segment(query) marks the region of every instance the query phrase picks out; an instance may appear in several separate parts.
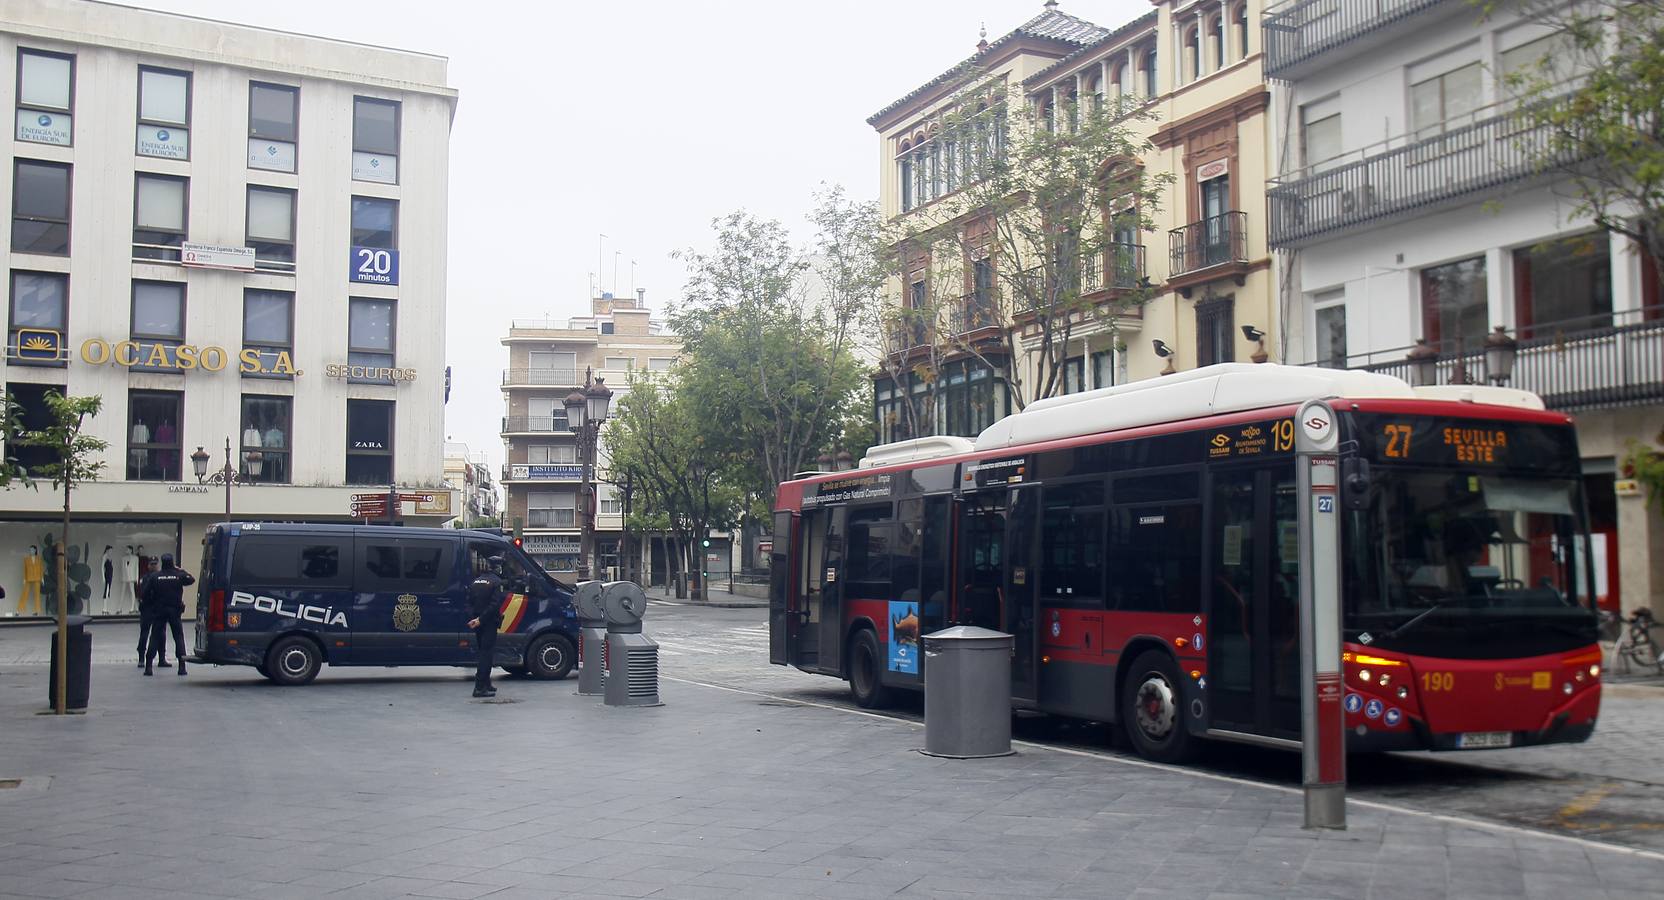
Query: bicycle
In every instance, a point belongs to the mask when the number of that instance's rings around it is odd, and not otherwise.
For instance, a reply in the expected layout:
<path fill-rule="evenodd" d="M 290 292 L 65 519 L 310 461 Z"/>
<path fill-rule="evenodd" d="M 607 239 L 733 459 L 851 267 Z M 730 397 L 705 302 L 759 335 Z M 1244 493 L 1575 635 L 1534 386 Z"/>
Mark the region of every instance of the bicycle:
<path fill-rule="evenodd" d="M 1612 649 L 1613 667 L 1627 674 L 1631 665 L 1652 668 L 1656 674 L 1664 675 L 1664 653 L 1651 636 L 1651 630 L 1659 625 L 1648 608 L 1643 607 L 1635 609 L 1628 619 L 1616 614 L 1612 618 L 1623 627 Z"/>

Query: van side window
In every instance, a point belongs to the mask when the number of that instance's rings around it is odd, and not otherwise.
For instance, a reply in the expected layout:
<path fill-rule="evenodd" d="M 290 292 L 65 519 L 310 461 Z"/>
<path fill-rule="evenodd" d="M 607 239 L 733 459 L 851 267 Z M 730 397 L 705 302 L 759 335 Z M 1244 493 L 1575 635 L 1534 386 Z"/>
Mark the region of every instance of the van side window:
<path fill-rule="evenodd" d="M 300 556 L 302 577 L 309 579 L 333 579 L 340 573 L 340 548 L 333 545 L 313 545 L 300 548 Z"/>
<path fill-rule="evenodd" d="M 348 581 L 341 561 L 349 549 L 345 539 L 275 535 L 246 534 L 235 540 L 231 569 L 232 585 L 240 589 L 253 587 L 323 589 L 348 587 Z"/>
<path fill-rule="evenodd" d="M 357 589 L 361 591 L 402 591 L 439 592 L 449 588 L 453 543 L 445 541 L 399 539 L 397 543 L 373 543 L 360 540 L 359 551 L 361 560 Z"/>

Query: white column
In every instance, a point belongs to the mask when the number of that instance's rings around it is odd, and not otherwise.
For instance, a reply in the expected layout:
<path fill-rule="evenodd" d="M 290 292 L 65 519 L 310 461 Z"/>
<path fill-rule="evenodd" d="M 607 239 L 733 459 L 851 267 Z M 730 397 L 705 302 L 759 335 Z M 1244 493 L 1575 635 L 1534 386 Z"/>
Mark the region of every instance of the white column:
<path fill-rule="evenodd" d="M 1220 48 L 1219 57 L 1224 65 L 1228 65 L 1236 59 L 1236 55 L 1232 54 L 1230 45 L 1233 28 L 1229 16 L 1229 0 L 1220 0 L 1220 27 L 1219 32 Z"/>
<path fill-rule="evenodd" d="M 1638 246 L 1627 237 L 1616 233 L 1609 233 L 1609 259 L 1613 312 L 1618 313 L 1639 309 L 1643 303 L 1640 267 L 1648 263 Z M 1636 319 L 1620 315 L 1615 318 L 1615 324 L 1626 324 Z"/>
<path fill-rule="evenodd" d="M 1099 84 L 1100 108 L 1104 108 L 1112 96 L 1110 88 L 1110 69 L 1107 57 L 1099 63 Z"/>
<path fill-rule="evenodd" d="M 1514 293 L 1512 258 L 1508 249 L 1492 248 L 1486 251 L 1487 317 L 1489 327 L 1504 325 L 1513 328 L 1513 305 L 1512 300 Z M 1467 346 L 1468 350 L 1478 349 Z"/>
<path fill-rule="evenodd" d="M 1141 84 L 1141 75 L 1138 69 L 1134 46 L 1129 45 L 1126 51 L 1126 68 L 1123 78 L 1123 93 L 1128 96 L 1141 96 L 1145 87 Z"/>
<path fill-rule="evenodd" d="M 1198 79 L 1209 72 L 1206 59 L 1206 36 L 1205 19 L 1202 8 L 1198 6 L 1196 13 L 1196 29 L 1197 33 L 1195 71 Z"/>

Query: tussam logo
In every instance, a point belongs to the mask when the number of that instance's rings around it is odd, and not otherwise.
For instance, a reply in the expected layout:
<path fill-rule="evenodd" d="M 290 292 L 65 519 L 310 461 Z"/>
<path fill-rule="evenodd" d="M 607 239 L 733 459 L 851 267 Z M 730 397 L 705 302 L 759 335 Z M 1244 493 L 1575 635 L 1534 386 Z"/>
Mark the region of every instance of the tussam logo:
<path fill-rule="evenodd" d="M 1230 436 L 1221 433 L 1214 436 L 1211 442 L 1214 447 L 1223 447 L 1230 442 Z"/>
<path fill-rule="evenodd" d="M 317 606 L 282 600 L 265 596 L 259 596 L 235 590 L 232 594 L 231 607 L 249 606 L 260 612 L 271 613 L 288 618 L 346 628 L 350 626 L 344 612 L 336 611 L 331 607 Z"/>

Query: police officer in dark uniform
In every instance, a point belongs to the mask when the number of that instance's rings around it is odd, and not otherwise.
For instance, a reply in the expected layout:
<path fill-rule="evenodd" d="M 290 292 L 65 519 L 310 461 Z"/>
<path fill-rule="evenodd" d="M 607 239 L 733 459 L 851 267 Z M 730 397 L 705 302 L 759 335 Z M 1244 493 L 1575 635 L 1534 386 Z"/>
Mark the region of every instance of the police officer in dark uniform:
<path fill-rule="evenodd" d="M 468 593 L 472 617 L 468 624 L 474 631 L 476 639 L 477 661 L 475 684 L 472 696 L 476 698 L 490 697 L 497 694 L 490 677 L 498 628 L 502 618 L 502 606 L 506 598 L 506 592 L 501 576 L 504 562 L 500 555 L 486 559 L 486 568 L 469 584 Z"/>
<path fill-rule="evenodd" d="M 160 569 L 147 575 L 141 586 L 141 608 L 149 606 L 151 622 L 150 639 L 145 661 L 145 675 L 152 675 L 151 658 L 159 659 L 162 666 L 167 667 L 165 653 L 167 630 L 172 630 L 178 663 L 178 675 L 186 676 L 185 653 L 181 616 L 184 610 L 183 589 L 195 583 L 194 577 L 176 566 L 172 554 L 162 554 Z"/>

